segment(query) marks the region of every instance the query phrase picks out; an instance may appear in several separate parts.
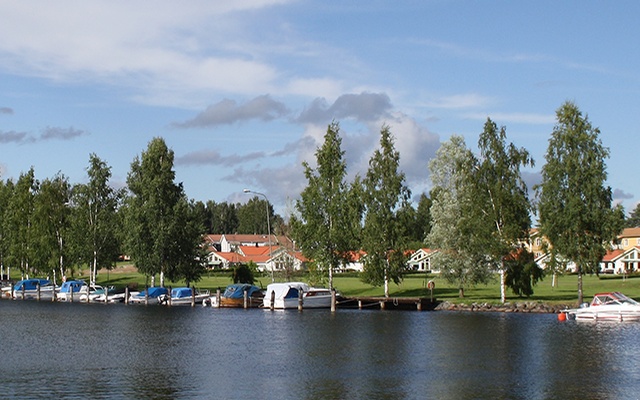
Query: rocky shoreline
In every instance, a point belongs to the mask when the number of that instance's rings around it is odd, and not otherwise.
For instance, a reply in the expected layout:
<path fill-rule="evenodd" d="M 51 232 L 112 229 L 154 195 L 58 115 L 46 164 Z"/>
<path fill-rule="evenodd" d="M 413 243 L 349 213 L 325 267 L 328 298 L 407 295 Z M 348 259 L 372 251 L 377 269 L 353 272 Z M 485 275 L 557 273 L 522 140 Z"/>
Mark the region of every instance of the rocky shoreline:
<path fill-rule="evenodd" d="M 523 302 L 507 303 L 499 305 L 484 303 L 460 304 L 444 301 L 435 308 L 436 311 L 461 311 L 484 312 L 526 313 L 558 313 L 565 309 L 575 307 L 567 304 L 550 304 L 534 302 Z"/>

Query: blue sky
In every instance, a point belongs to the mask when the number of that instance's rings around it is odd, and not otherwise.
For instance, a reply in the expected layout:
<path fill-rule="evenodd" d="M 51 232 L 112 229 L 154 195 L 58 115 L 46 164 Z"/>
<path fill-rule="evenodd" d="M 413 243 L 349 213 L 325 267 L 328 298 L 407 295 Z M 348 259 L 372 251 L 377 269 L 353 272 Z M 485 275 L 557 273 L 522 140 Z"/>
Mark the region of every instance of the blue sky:
<path fill-rule="evenodd" d="M 89 155 L 95 153 L 112 167 L 112 185 L 123 186 L 132 161 L 154 137 L 163 137 L 176 154 L 176 174 L 190 199 L 246 202 L 245 187 L 265 194 L 281 214 L 286 214 L 306 184 L 300 163 L 313 161 L 328 124 L 334 119 L 340 122 L 350 176 L 365 172 L 370 155 L 378 145 L 380 129 L 386 122 L 395 136 L 407 182 L 415 197 L 430 189 L 428 163 L 441 143 L 454 134 L 462 135 L 473 150 L 487 117 L 506 127 L 509 141 L 530 151 L 537 165 L 524 173 L 529 184 L 537 183 L 558 106 L 567 100 L 574 101 L 601 132 L 601 140 L 610 150 L 608 185 L 614 190 L 614 200 L 630 211 L 640 199 L 640 183 L 632 173 L 640 140 L 640 73 L 639 1 L 350 1 L 346 2 L 265 0 L 237 1 L 101 1 L 7 1 L 0 2 L 0 171 L 2 179 L 16 179 L 33 165 L 38 180 L 63 172 L 74 183 L 85 182 Z"/>

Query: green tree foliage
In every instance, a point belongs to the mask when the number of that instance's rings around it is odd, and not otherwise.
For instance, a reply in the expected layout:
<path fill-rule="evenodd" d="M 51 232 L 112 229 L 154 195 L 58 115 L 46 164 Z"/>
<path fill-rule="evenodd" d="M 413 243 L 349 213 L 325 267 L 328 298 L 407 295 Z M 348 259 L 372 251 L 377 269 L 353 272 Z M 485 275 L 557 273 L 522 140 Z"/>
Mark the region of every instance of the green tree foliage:
<path fill-rule="evenodd" d="M 441 271 L 441 277 L 451 284 L 457 286 L 461 297 L 464 297 L 464 290 L 478 284 L 491 282 L 492 274 L 491 265 L 485 254 L 482 243 L 477 235 L 469 235 L 470 222 L 464 220 L 469 217 L 466 213 L 474 200 L 471 196 L 473 188 L 469 187 L 471 180 L 469 176 L 474 158 L 461 136 L 452 135 L 448 141 L 444 142 L 434 158 L 429 162 L 430 177 L 434 187 L 431 192 L 432 204 L 430 208 L 431 228 L 426 240 L 427 247 L 440 250 L 432 256 L 432 267 Z"/>
<path fill-rule="evenodd" d="M 338 123 L 334 122 L 328 126 L 323 145 L 316 150 L 317 167 L 315 169 L 305 162 L 303 164 L 308 185 L 302 192 L 296 206 L 299 215 L 291 217 L 292 232 L 305 257 L 314 261 L 319 268 L 328 272 L 329 286 L 333 288 L 333 271 L 344 261 L 348 259 L 349 253 L 357 248 L 357 234 L 361 213 L 354 186 L 349 186 L 346 181 L 346 164 L 341 146 Z"/>
<path fill-rule="evenodd" d="M 126 243 L 129 254 L 140 272 L 151 277 L 160 274 L 162 286 L 165 274 L 173 280 L 183 277 L 191 281 L 198 278 L 202 272 L 200 248 L 204 228 L 201 221 L 194 221 L 195 217 L 194 206 L 187 201 L 181 184 L 174 183 L 175 173 L 173 169 L 174 153 L 166 145 L 162 138 L 154 138 L 149 144 L 148 149 L 133 161 L 127 181 L 131 194 L 126 201 L 126 227 L 128 234 Z M 191 275 L 190 267 L 194 268 L 195 275 Z"/>
<path fill-rule="evenodd" d="M 381 130 L 380 148 L 375 151 L 369 162 L 369 168 L 363 183 L 365 212 L 362 244 L 366 255 L 364 259 L 364 271 L 361 278 L 366 282 L 376 286 L 384 285 L 385 297 L 389 297 L 389 281 L 399 283 L 406 268 L 406 260 L 405 251 L 407 247 L 408 238 L 400 217 L 402 208 L 406 208 L 411 195 L 410 191 L 405 184 L 405 175 L 399 169 L 400 154 L 394 148 L 394 140 L 389 127 L 385 125 Z"/>
<path fill-rule="evenodd" d="M 232 234 L 238 232 L 238 228 L 239 224 L 236 205 L 225 202 L 220 203 L 216 203 L 213 201 L 207 201 L 207 210 L 209 221 L 208 225 L 209 229 L 208 232 L 215 234 Z"/>
<path fill-rule="evenodd" d="M 607 177 L 605 159 L 609 157 L 609 150 L 603 146 L 599 138 L 600 130 L 593 126 L 574 103 L 566 102 L 556 111 L 557 123 L 554 128 L 545 157 L 546 163 L 542 169 L 542 183 L 538 186 L 539 196 L 539 220 L 541 233 L 546 237 L 556 253 L 576 264 L 578 275 L 578 300 L 581 304 L 583 299 L 582 282 L 583 273 L 599 273 L 599 264 L 606 252 L 607 244 L 613 242 L 622 229 L 624 220 L 624 214 L 620 206 L 612 210 L 612 197 L 611 188 L 605 185 Z"/>
<path fill-rule="evenodd" d="M 114 266 L 121 251 L 121 236 L 117 234 L 121 229 L 121 219 L 117 213 L 124 195 L 123 190 L 116 190 L 109 186 L 109 181 L 111 177 L 111 168 L 95 154 L 91 154 L 87 171 L 89 179 L 88 184 L 75 184 L 73 197 L 74 211 L 73 225 L 75 249 L 78 260 L 90 266 L 90 281 L 93 285 L 96 279 L 97 271 L 102 268 L 110 269 Z"/>
<path fill-rule="evenodd" d="M 66 268 L 65 260 L 69 258 L 70 217 L 71 209 L 69 202 L 71 197 L 71 187 L 67 177 L 59 173 L 53 178 L 43 180 L 35 199 L 33 224 L 37 233 L 37 255 L 38 263 L 42 270 L 53 271 L 53 277 L 57 268 L 60 272 L 60 277 L 64 276 Z"/>
<path fill-rule="evenodd" d="M 466 187 L 471 201 L 464 202 L 463 232 L 469 236 L 475 236 L 474 240 L 481 244 L 484 254 L 488 255 L 488 261 L 494 269 L 501 271 L 501 300 L 504 304 L 506 297 L 505 289 L 506 285 L 504 259 L 517 252 L 528 239 L 531 225 L 530 212 L 532 208 L 529 201 L 527 187 L 521 176 L 520 168 L 535 165 L 527 150 L 506 143 L 506 127 L 498 128 L 495 122 L 488 119 L 479 138 L 478 147 L 480 151 L 480 159 L 472 158 L 470 170 L 465 176 L 468 181 Z"/>
<path fill-rule="evenodd" d="M 7 265 L 17 265 L 23 277 L 31 272 L 39 272 L 38 266 L 33 264 L 37 262 L 37 245 L 38 243 L 37 228 L 34 224 L 35 201 L 35 197 L 39 188 L 39 183 L 35 178 L 34 168 L 32 168 L 26 173 L 22 173 L 16 183 L 10 200 L 8 206 L 5 232 L 8 239 L 8 254 Z"/>
<path fill-rule="evenodd" d="M 625 227 L 629 228 L 633 228 L 640 227 L 640 203 L 636 205 L 636 206 L 625 222 Z"/>
<path fill-rule="evenodd" d="M 3 279 L 9 275 L 9 271 L 7 262 L 9 255 L 10 238 L 9 207 L 11 199 L 13 195 L 14 186 L 12 181 L 7 181 L 6 183 L 0 180 L 0 278 Z"/>
<path fill-rule="evenodd" d="M 516 252 L 505 258 L 504 263 L 506 284 L 516 295 L 530 297 L 533 293 L 533 287 L 537 282 L 543 278 L 544 271 L 538 266 L 534 259 L 534 255 L 524 248 L 520 248 Z"/>
<path fill-rule="evenodd" d="M 232 273 L 232 277 L 233 283 L 239 283 L 254 284 L 255 280 L 255 275 L 257 271 L 257 265 L 252 261 L 248 264 L 241 264 L 234 267 Z"/>
<path fill-rule="evenodd" d="M 261 199 L 257 196 L 253 196 L 245 205 L 242 205 L 237 208 L 238 222 L 238 227 L 237 232 L 244 234 L 265 234 L 269 233 L 268 221 L 275 221 L 274 211 L 272 205 L 265 200 Z M 270 226 L 274 226 L 271 222 Z"/>

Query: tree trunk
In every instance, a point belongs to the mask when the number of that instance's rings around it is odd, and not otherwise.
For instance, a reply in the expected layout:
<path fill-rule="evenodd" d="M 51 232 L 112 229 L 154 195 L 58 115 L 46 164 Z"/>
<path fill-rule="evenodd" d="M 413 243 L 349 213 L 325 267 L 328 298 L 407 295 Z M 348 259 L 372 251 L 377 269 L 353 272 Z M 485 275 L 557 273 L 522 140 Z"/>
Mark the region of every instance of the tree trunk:
<path fill-rule="evenodd" d="M 389 277 L 388 279 L 389 263 L 387 259 L 386 263 L 387 263 L 384 273 L 385 274 L 384 279 L 384 287 L 385 297 L 389 298 Z"/>
<path fill-rule="evenodd" d="M 506 301 L 506 276 L 505 272 L 504 261 L 502 261 L 502 263 L 500 273 L 500 282 L 501 298 L 501 302 L 503 305 Z"/>
<path fill-rule="evenodd" d="M 579 305 L 583 303 L 583 294 L 582 275 L 582 268 L 580 267 L 578 267 L 578 303 Z"/>
<path fill-rule="evenodd" d="M 329 289 L 332 290 L 333 288 L 333 266 L 331 265 L 329 265 Z"/>
<path fill-rule="evenodd" d="M 459 289 L 459 298 L 464 298 L 464 289 L 465 288 L 461 287 Z"/>

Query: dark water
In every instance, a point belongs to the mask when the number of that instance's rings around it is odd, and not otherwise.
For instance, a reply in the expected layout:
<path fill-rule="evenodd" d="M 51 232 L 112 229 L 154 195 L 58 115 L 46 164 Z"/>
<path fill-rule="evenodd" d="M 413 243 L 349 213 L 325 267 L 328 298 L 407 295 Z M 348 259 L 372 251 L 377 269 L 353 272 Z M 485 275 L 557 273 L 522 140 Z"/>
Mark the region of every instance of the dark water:
<path fill-rule="evenodd" d="M 270 311 L 142 306 L 37 303 L 0 300 L 0 395 L 7 398 L 63 398 L 182 399 L 205 398 L 228 399 L 632 399 L 640 397 L 640 324 L 588 324 L 558 321 L 555 315 L 435 312 L 411 312 L 340 310 L 333 315 L 325 310 L 274 312 Z"/>

